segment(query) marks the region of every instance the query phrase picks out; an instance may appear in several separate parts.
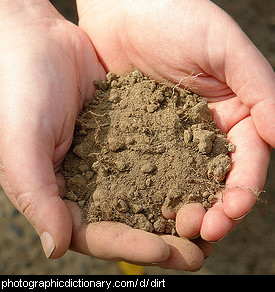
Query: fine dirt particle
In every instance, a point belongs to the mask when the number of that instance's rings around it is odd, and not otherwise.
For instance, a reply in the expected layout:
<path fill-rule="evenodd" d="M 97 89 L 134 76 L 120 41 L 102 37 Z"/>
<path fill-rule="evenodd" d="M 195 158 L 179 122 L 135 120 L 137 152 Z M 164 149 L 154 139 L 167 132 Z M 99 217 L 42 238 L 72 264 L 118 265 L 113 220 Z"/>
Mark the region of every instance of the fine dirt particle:
<path fill-rule="evenodd" d="M 64 162 L 62 172 L 67 182 L 68 193 L 67 198 L 80 203 L 83 213 L 84 222 L 107 221 L 118 221 L 149 232 L 175 234 L 175 222 L 171 219 L 165 219 L 161 212 L 162 207 L 177 212 L 182 205 L 193 202 L 201 202 L 205 208 L 210 208 L 215 201 L 215 194 L 224 188 L 224 180 L 231 167 L 230 159 L 228 155 L 229 151 L 234 151 L 234 145 L 228 142 L 225 135 L 217 128 L 205 100 L 192 92 L 174 87 L 168 84 L 157 82 L 148 78 L 138 71 L 134 71 L 125 76 L 117 76 L 112 73 L 107 74 L 107 81 L 94 81 L 98 89 L 95 93 L 93 98 L 87 102 L 76 123 L 74 138 L 71 148 Z"/>

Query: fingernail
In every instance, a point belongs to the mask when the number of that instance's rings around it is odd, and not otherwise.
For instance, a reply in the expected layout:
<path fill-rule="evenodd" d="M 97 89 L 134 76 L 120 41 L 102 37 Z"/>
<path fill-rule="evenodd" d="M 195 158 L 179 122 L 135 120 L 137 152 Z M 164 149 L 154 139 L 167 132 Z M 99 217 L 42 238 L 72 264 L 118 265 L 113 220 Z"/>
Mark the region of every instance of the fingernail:
<path fill-rule="evenodd" d="M 53 239 L 49 233 L 47 232 L 45 232 L 40 236 L 42 244 L 44 251 L 45 254 L 47 258 L 50 258 L 55 248 L 55 244 Z"/>
<path fill-rule="evenodd" d="M 248 211 L 248 212 L 241 216 L 237 218 L 233 218 L 234 221 L 237 221 L 244 218 L 245 216 L 249 214 L 251 210 Z"/>
<path fill-rule="evenodd" d="M 193 240 L 201 236 L 200 235 L 199 233 L 198 235 L 197 235 L 193 237 L 188 238 L 189 240 Z"/>
<path fill-rule="evenodd" d="M 215 241 L 209 241 L 209 243 L 216 243 L 222 240 L 226 237 L 228 233 L 226 234 L 221 238 Z"/>

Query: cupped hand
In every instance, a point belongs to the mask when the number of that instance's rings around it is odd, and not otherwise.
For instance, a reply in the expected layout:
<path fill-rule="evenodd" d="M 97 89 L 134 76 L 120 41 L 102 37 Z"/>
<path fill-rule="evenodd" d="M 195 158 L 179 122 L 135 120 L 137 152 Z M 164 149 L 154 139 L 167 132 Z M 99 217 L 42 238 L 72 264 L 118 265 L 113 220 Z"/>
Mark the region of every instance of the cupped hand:
<path fill-rule="evenodd" d="M 270 155 L 270 145 L 275 147 L 275 80 L 272 68 L 261 54 L 230 16 L 208 0 L 182 1 L 173 0 L 131 1 L 120 0 L 115 3 L 110 0 L 77 0 L 81 27 L 91 39 L 99 57 L 106 70 L 121 74 L 135 67 L 151 77 L 160 80 L 165 79 L 190 89 L 207 98 L 215 120 L 218 126 L 237 147 L 232 156 L 232 168 L 226 180 L 226 189 L 212 208 L 206 212 L 200 204 L 191 204 L 184 207 L 179 211 L 176 217 L 177 230 L 180 235 L 190 238 L 200 235 L 207 241 L 216 241 L 224 237 L 253 206 L 258 196 L 250 190 L 262 188 L 265 181 Z"/>
<path fill-rule="evenodd" d="M 41 237 L 42 242 L 46 255 L 53 258 L 58 257 L 65 253 L 70 244 L 72 231 L 72 222 L 69 211 L 59 195 L 59 180 L 56 174 L 70 146 L 73 135 L 75 120 L 84 103 L 82 96 L 86 96 L 93 91 L 90 80 L 104 77 L 103 70 L 98 61 L 92 45 L 85 33 L 76 26 L 66 20 L 46 1 L 9 1 L 4 10 L 0 12 L 1 21 L 0 30 L 0 133 L 1 137 L 0 146 L 0 182 L 7 195 L 18 210 L 26 216 Z"/>
<path fill-rule="evenodd" d="M 75 121 L 78 114 L 87 98 L 91 97 L 95 89 L 91 81 L 97 79 L 103 79 L 106 73 L 98 58 L 91 41 L 81 29 L 66 20 L 45 0 L 3 1 L 4 9 L 0 9 L 1 24 L 0 29 L 0 136 L 0 182 L 7 195 L 14 205 L 30 222 L 40 236 L 46 257 L 57 258 L 63 255 L 69 248 L 75 251 L 108 260 L 124 260 L 146 264 L 159 263 L 161 267 L 189 270 L 195 270 L 200 268 L 206 255 L 210 253 L 210 246 L 199 240 L 195 243 L 170 236 L 158 236 L 117 223 L 108 222 L 85 225 L 81 224 L 81 213 L 76 204 L 62 199 L 64 192 L 64 181 L 58 171 L 72 141 Z"/>

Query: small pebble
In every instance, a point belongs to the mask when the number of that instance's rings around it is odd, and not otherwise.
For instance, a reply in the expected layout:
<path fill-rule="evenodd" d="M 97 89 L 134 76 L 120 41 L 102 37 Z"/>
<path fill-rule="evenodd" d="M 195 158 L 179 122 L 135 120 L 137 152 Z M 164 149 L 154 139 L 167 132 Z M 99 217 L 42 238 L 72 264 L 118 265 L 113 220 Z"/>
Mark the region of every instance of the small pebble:
<path fill-rule="evenodd" d="M 228 146 L 228 151 L 231 152 L 235 152 L 235 145 L 233 143 L 229 143 Z"/>
<path fill-rule="evenodd" d="M 114 138 L 109 138 L 108 141 L 109 145 L 109 149 L 114 152 L 115 152 L 125 147 L 125 143 L 121 141 Z"/>
<path fill-rule="evenodd" d="M 108 100 L 113 103 L 117 103 L 119 101 L 120 97 L 118 92 L 116 91 L 118 90 L 111 89 L 110 91 L 110 95 Z"/>
<path fill-rule="evenodd" d="M 155 223 L 154 221 L 154 225 L 153 225 L 156 232 L 159 233 L 163 233 L 165 232 L 166 224 L 166 220 L 163 218 L 159 218 Z"/>
<path fill-rule="evenodd" d="M 116 204 L 116 208 L 119 212 L 123 212 L 124 213 L 128 211 L 128 206 L 126 202 L 124 200 L 120 199 L 119 199 Z"/>
<path fill-rule="evenodd" d="M 184 141 L 186 144 L 190 141 L 192 140 L 192 131 L 190 130 L 185 130 L 184 133 Z"/>
<path fill-rule="evenodd" d="M 141 212 L 143 209 L 144 208 L 140 205 L 133 203 L 132 202 L 131 207 L 132 211 L 136 214 Z"/>
<path fill-rule="evenodd" d="M 136 224 L 134 228 L 137 228 L 148 232 L 152 232 L 154 229 L 152 223 L 148 220 L 144 214 L 136 214 L 135 217 Z"/>
<path fill-rule="evenodd" d="M 145 184 L 148 188 L 149 187 L 152 185 L 152 181 L 149 177 L 145 182 Z"/>
<path fill-rule="evenodd" d="M 108 88 L 108 83 L 105 81 L 99 80 L 95 80 L 94 82 L 93 80 L 94 85 L 99 89 L 103 90 L 107 90 Z"/>
<path fill-rule="evenodd" d="M 147 106 L 147 112 L 152 113 L 158 109 L 159 105 L 155 104 L 151 104 Z"/>
<path fill-rule="evenodd" d="M 116 165 L 117 169 L 121 172 L 128 170 L 129 166 L 129 165 L 126 161 L 122 160 L 118 160 L 117 162 L 116 160 Z"/>
<path fill-rule="evenodd" d="M 145 163 L 142 167 L 141 170 L 141 171 L 146 174 L 150 174 L 156 170 L 157 169 L 156 165 L 150 162 Z"/>

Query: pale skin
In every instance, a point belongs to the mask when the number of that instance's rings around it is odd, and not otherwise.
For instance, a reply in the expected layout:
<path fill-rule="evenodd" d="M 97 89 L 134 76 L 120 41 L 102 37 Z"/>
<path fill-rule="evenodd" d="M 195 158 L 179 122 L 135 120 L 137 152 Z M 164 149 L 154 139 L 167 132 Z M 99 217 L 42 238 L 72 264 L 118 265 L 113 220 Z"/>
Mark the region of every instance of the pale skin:
<path fill-rule="evenodd" d="M 263 188 L 270 156 L 270 146 L 275 147 L 275 85 L 274 72 L 266 60 L 231 18 L 208 0 L 127 1 L 123 0 L 114 2 L 110 0 L 77 0 L 80 22 L 78 27 L 68 22 L 45 0 L 1 1 L 0 13 L 1 21 L 0 30 L 0 96 L 0 147 L 1 169 L 0 182 L 12 203 L 32 224 L 40 236 L 46 255 L 51 258 L 57 258 L 63 255 L 69 248 L 78 252 L 109 260 L 123 260 L 143 264 L 156 264 L 164 268 L 191 270 L 199 269 L 211 250 L 211 242 L 221 239 L 250 211 L 256 200 L 255 196 L 245 189 L 256 187 Z M 226 180 L 227 189 L 212 208 L 206 212 L 200 204 L 191 204 L 182 208 L 176 215 L 163 209 L 164 216 L 176 217 L 177 232 L 183 237 L 160 236 L 131 228 L 123 224 L 106 222 L 81 225 L 80 211 L 74 203 L 62 200 L 64 182 L 58 171 L 72 140 L 75 119 L 87 98 L 91 97 L 95 89 L 91 80 L 103 78 L 108 70 L 121 74 L 134 67 L 151 77 L 160 80 L 165 79 L 188 87 L 207 98 L 217 124 L 227 135 L 229 140 L 236 145 L 236 151 L 232 155 L 232 168 Z M 196 78 L 184 78 L 196 74 Z M 187 240 L 199 236 L 196 240 Z"/>

